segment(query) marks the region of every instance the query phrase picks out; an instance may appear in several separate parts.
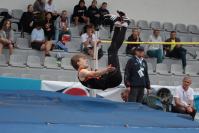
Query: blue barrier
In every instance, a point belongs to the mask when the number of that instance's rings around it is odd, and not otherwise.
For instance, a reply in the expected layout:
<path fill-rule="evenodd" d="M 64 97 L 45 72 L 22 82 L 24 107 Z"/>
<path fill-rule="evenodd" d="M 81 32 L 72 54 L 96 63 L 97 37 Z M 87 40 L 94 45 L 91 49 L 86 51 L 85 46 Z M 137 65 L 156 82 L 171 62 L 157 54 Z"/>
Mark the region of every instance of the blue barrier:
<path fill-rule="evenodd" d="M 56 93 L 39 91 L 0 91 L 0 129 L 5 133 L 15 133 L 13 132 L 28 133 L 26 132 L 33 133 L 35 132 L 40 133 L 52 133 L 56 132 L 63 133 L 69 132 L 74 133 L 113 133 L 130 133 L 134 132 L 141 133 L 174 133 L 178 132 L 185 133 L 189 132 L 194 133 L 198 133 L 199 129 L 199 124 L 182 115 L 172 113 L 168 113 L 152 109 L 140 104 L 136 103 L 119 103 L 97 98 L 72 96 L 65 95 L 60 93 Z"/>
<path fill-rule="evenodd" d="M 0 86 L 0 90 L 40 90 L 41 88 L 41 80 L 27 79 L 20 78 L 6 77 L 0 77 L 0 81 L 1 85 Z"/>

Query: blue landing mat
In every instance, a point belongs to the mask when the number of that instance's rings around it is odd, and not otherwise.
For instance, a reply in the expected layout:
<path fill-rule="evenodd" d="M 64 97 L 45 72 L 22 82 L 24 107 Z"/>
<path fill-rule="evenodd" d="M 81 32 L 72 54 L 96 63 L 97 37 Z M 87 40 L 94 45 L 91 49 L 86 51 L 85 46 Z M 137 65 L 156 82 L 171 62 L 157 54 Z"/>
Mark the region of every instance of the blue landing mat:
<path fill-rule="evenodd" d="M 100 132 L 108 133 L 112 132 L 117 133 L 124 132 L 133 132 L 133 131 L 142 133 L 149 132 L 157 133 L 161 132 L 165 133 L 168 132 L 172 133 L 177 132 L 185 133 L 186 132 L 190 132 L 192 133 L 199 132 L 199 123 L 190 120 L 189 117 L 185 117 L 182 115 L 170 113 L 166 113 L 156 110 L 151 109 L 143 105 L 135 103 L 121 103 L 113 102 L 106 100 L 96 98 L 82 97 L 78 97 L 70 96 L 58 93 L 45 92 L 39 91 L 0 91 L 0 130 L 6 133 L 28 133 L 53 133 L 55 132 L 60 133 L 64 133 L 69 131 L 72 133 L 96 133 Z"/>

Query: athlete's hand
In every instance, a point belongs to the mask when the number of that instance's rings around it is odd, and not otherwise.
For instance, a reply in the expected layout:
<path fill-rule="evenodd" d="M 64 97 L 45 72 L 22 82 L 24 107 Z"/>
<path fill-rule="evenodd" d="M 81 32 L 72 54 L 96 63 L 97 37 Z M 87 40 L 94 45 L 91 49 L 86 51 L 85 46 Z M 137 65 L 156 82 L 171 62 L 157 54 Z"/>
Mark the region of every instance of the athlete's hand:
<path fill-rule="evenodd" d="M 107 72 L 113 72 L 116 68 L 111 66 L 110 64 L 108 67 L 107 65 Z"/>
<path fill-rule="evenodd" d="M 128 100 L 129 93 L 130 91 L 130 87 L 129 87 L 121 93 L 121 97 L 126 103 Z"/>
<path fill-rule="evenodd" d="M 192 107 L 188 106 L 186 109 L 188 113 L 192 113 L 193 111 Z"/>

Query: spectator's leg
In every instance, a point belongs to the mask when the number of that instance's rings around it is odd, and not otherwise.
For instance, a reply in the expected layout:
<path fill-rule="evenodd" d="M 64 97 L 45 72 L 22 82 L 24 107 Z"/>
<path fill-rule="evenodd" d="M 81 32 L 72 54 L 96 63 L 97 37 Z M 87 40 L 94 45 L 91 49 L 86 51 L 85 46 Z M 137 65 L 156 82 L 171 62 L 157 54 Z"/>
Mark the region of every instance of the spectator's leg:
<path fill-rule="evenodd" d="M 58 41 L 59 39 L 59 32 L 60 32 L 57 28 L 55 31 L 55 40 Z"/>
<path fill-rule="evenodd" d="M 13 44 L 9 44 L 8 46 L 9 50 L 9 54 L 12 55 L 13 53 Z"/>
<path fill-rule="evenodd" d="M 141 103 L 142 103 L 144 95 L 144 88 L 138 88 L 138 92 L 136 102 Z"/>
<path fill-rule="evenodd" d="M 183 69 L 185 69 L 186 65 L 186 49 L 182 48 L 181 46 L 179 50 L 180 57 L 182 60 Z"/>
<path fill-rule="evenodd" d="M 181 107 L 173 106 L 172 111 L 176 113 L 186 114 L 186 109 L 183 107 Z"/>
<path fill-rule="evenodd" d="M 45 55 L 50 55 L 49 52 L 51 50 L 52 46 L 52 41 L 47 41 L 45 44 Z"/>
<path fill-rule="evenodd" d="M 76 27 L 79 23 L 79 17 L 74 17 L 74 23 Z"/>
<path fill-rule="evenodd" d="M 128 98 L 128 102 L 137 102 L 138 93 L 139 89 L 137 88 L 131 88 Z"/>
<path fill-rule="evenodd" d="M 3 44 L 1 42 L 0 44 L 0 56 L 2 54 L 3 48 Z"/>
<path fill-rule="evenodd" d="M 163 54 L 161 49 L 156 50 L 157 52 L 157 63 L 162 63 L 163 59 Z"/>

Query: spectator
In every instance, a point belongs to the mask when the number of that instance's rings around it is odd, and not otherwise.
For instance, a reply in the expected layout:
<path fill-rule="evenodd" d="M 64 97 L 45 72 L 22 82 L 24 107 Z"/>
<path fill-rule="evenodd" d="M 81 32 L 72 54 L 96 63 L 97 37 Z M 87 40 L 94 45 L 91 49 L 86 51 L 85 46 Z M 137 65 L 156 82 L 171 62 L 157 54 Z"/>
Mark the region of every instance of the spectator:
<path fill-rule="evenodd" d="M 34 11 L 34 12 L 38 12 L 42 13 L 45 12 L 45 0 L 36 0 L 34 3 L 33 7 Z"/>
<path fill-rule="evenodd" d="M 151 45 L 146 45 L 147 47 L 147 54 L 149 57 L 153 57 L 157 58 L 157 63 L 162 63 L 163 59 L 163 46 L 160 44 L 155 44 Z M 162 42 L 162 37 L 160 35 L 160 30 L 158 29 L 154 29 L 153 32 L 152 36 L 151 34 L 148 41 L 151 42 Z"/>
<path fill-rule="evenodd" d="M 71 32 L 67 26 L 68 25 L 63 25 L 63 29 L 60 33 L 59 35 L 59 39 L 57 43 L 56 44 L 56 48 L 58 49 L 65 50 L 63 51 L 68 52 L 67 44 L 71 39 Z"/>
<path fill-rule="evenodd" d="M 183 60 L 182 61 L 182 65 L 184 70 L 185 70 L 186 64 L 186 56 L 187 50 L 185 49 L 180 45 L 174 45 L 170 44 L 172 45 L 164 45 L 164 50 L 165 54 L 167 57 L 171 57 L 179 59 Z M 176 37 L 176 31 L 172 31 L 170 34 L 170 38 L 167 39 L 166 42 L 180 42 L 180 39 Z"/>
<path fill-rule="evenodd" d="M 58 40 L 59 35 L 62 30 L 63 30 L 63 27 L 65 24 L 68 28 L 69 27 L 69 23 L 67 11 L 65 10 L 63 10 L 60 17 L 57 18 L 55 22 L 55 40 Z"/>
<path fill-rule="evenodd" d="M 86 28 L 86 33 L 82 34 L 81 37 L 82 42 L 83 46 L 83 52 L 88 55 L 93 56 L 94 52 L 93 50 L 94 46 L 94 45 L 98 40 L 97 36 L 95 34 L 94 26 L 92 25 L 88 25 Z"/>
<path fill-rule="evenodd" d="M 85 5 L 85 1 L 84 0 L 80 0 L 78 5 L 77 5 L 74 7 L 73 16 L 72 18 L 74 22 L 75 26 L 76 26 L 80 23 L 84 23 L 88 24 L 89 18 L 88 20 L 87 13 L 87 7 Z"/>
<path fill-rule="evenodd" d="M 174 98 L 173 108 L 173 112 L 178 113 L 188 114 L 192 116 L 193 120 L 194 119 L 196 112 L 196 110 L 194 108 L 194 92 L 192 88 L 190 88 L 191 82 L 192 84 L 192 79 L 190 77 L 186 76 L 187 77 L 184 77 L 182 85 L 177 87 L 175 91 Z"/>
<path fill-rule="evenodd" d="M 10 41 L 12 41 L 10 42 L 14 44 L 14 32 L 11 27 L 11 23 L 13 23 L 9 20 L 5 20 L 3 26 L 3 30 L 6 34 L 6 38 Z"/>
<path fill-rule="evenodd" d="M 105 16 L 111 13 L 109 11 L 107 8 L 107 3 L 105 2 L 103 2 L 99 10 L 100 18 L 100 24 L 105 25 L 109 25 L 110 27 L 110 36 L 113 30 L 114 22 L 109 19 L 108 20 Z"/>
<path fill-rule="evenodd" d="M 139 32 L 138 28 L 133 28 L 132 30 L 132 34 L 128 37 L 128 41 L 133 42 L 141 42 L 141 40 L 139 36 L 140 32 Z M 135 48 L 139 46 L 140 46 L 140 44 L 132 45 L 133 44 L 128 44 L 126 48 L 126 54 L 136 55 L 135 54 Z"/>
<path fill-rule="evenodd" d="M 46 39 L 47 40 L 49 41 L 53 39 L 55 31 L 54 27 L 54 23 L 52 18 L 52 14 L 53 13 L 50 12 L 46 13 L 46 15 L 44 25 L 44 31 Z"/>
<path fill-rule="evenodd" d="M 88 16 L 91 24 L 92 23 L 95 27 L 95 28 L 99 28 L 98 27 L 100 24 L 100 18 L 99 9 L 97 7 L 97 1 L 93 0 L 91 6 L 89 6 L 88 11 Z"/>
<path fill-rule="evenodd" d="M 45 40 L 44 31 L 42 28 L 42 26 L 41 22 L 36 22 L 35 27 L 32 32 L 31 35 L 31 47 L 34 49 L 38 50 L 45 51 L 45 55 L 48 56 L 50 56 L 49 52 L 52 48 L 53 47 L 52 45 L 52 41 L 47 41 Z"/>
<path fill-rule="evenodd" d="M 9 20 L 5 20 L 3 26 L 2 30 L 0 32 L 0 54 L 2 54 L 2 51 L 3 47 L 8 47 L 9 49 L 9 54 L 11 55 L 13 52 L 14 42 L 13 44 L 14 36 L 14 32 L 11 28 L 11 21 Z"/>
<path fill-rule="evenodd" d="M 19 27 L 22 28 L 23 33 L 24 32 L 31 33 L 32 32 L 34 20 L 33 7 L 32 5 L 28 5 L 27 10 L 27 12 L 24 12 L 21 18 L 19 23 Z"/>
<path fill-rule="evenodd" d="M 125 70 L 124 81 L 126 88 L 127 86 L 127 91 L 129 92 L 128 101 L 131 102 L 137 102 L 141 103 L 143 99 L 144 93 L 144 89 L 147 88 L 147 93 L 149 93 L 150 85 L 149 77 L 148 75 L 148 71 L 147 62 L 143 59 L 144 55 L 144 47 L 140 46 L 137 46 L 135 50 L 135 56 L 132 56 L 132 58 L 128 60 Z"/>
<path fill-rule="evenodd" d="M 45 3 L 45 12 L 51 12 L 53 16 L 57 16 L 57 12 L 54 4 L 53 5 L 53 0 L 47 0 L 49 1 Z"/>

